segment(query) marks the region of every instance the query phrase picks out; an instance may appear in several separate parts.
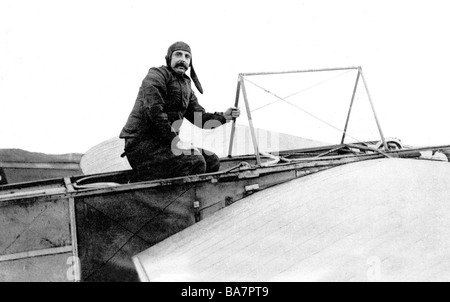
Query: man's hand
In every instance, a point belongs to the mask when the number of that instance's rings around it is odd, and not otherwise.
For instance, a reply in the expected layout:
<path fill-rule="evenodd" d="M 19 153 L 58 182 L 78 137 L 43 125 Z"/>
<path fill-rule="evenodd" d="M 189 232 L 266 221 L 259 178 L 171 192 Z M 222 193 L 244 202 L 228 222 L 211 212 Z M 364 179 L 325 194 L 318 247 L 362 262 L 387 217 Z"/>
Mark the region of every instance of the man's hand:
<path fill-rule="evenodd" d="M 240 109 L 236 107 L 232 107 L 230 108 L 224 112 L 224 116 L 227 121 L 237 118 L 240 116 Z"/>

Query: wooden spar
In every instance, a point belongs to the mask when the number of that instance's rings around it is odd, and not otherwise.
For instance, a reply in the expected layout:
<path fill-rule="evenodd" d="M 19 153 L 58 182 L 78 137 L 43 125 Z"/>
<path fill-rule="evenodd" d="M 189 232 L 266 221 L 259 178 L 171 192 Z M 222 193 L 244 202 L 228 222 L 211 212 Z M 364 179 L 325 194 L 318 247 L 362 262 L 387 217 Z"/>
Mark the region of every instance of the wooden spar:
<path fill-rule="evenodd" d="M 346 134 L 350 116 L 353 104 L 357 89 L 360 75 L 360 69 L 358 69 L 355 85 L 353 91 L 351 100 L 347 117 L 344 129 L 343 134 L 341 141 L 341 144 L 343 144 L 345 139 Z"/>
<path fill-rule="evenodd" d="M 393 157 L 384 152 L 378 149 L 365 146 L 358 145 L 354 144 L 346 144 L 350 147 L 357 148 L 361 150 L 363 150 L 377 152 L 388 158 L 392 158 Z"/>
<path fill-rule="evenodd" d="M 339 146 L 331 149 L 316 156 L 315 157 L 317 158 L 322 157 L 333 152 L 337 151 L 346 147 L 345 145 L 341 145 Z"/>
<path fill-rule="evenodd" d="M 360 74 L 369 100 L 372 110 L 381 138 L 383 145 L 386 151 L 388 150 L 388 147 L 385 140 L 380 124 L 378 120 L 374 106 L 369 92 L 368 87 L 365 80 L 361 67 L 358 68 Z"/>
<path fill-rule="evenodd" d="M 79 165 L 75 163 L 55 162 L 46 163 L 42 162 L 43 163 L 23 162 L 0 162 L 0 165 L 4 168 L 25 169 L 39 169 L 60 170 L 79 170 Z"/>
<path fill-rule="evenodd" d="M 4 255 L 0 255 L 0 262 L 10 261 L 15 260 L 36 257 L 51 255 L 66 253 L 72 251 L 72 246 L 65 246 L 61 247 L 51 248 L 22 252 L 13 254 Z"/>
<path fill-rule="evenodd" d="M 316 69 L 300 70 L 290 71 L 270 72 L 263 72 L 245 73 L 241 73 L 240 76 L 245 76 L 264 75 L 272 75 L 279 74 L 298 73 L 317 72 L 332 71 L 349 70 L 354 69 L 358 69 L 361 67 L 344 67 L 342 68 L 336 68 Z"/>
<path fill-rule="evenodd" d="M 259 150 L 257 142 L 254 128 L 249 105 L 245 87 L 243 75 L 240 75 L 240 81 L 245 104 L 247 113 L 248 120 L 254 148 L 257 162 L 258 165 L 261 165 L 261 160 L 259 152 Z"/>
<path fill-rule="evenodd" d="M 71 235 L 72 251 L 73 259 L 72 257 L 73 263 L 73 274 L 74 274 L 73 278 L 75 282 L 79 282 L 81 279 L 81 272 L 79 259 L 78 252 L 78 247 L 77 232 L 76 221 L 75 200 L 72 196 L 68 198 L 69 206 L 70 231 Z M 64 183 L 66 187 L 68 193 L 76 191 L 68 176 L 64 178 Z"/>
<path fill-rule="evenodd" d="M 81 274 L 80 263 L 78 253 L 78 244 L 77 235 L 76 220 L 75 205 L 75 201 L 73 197 L 69 197 L 69 210 L 70 222 L 70 226 L 72 245 L 73 262 L 74 270 L 73 269 L 74 277 L 74 281 L 77 282 L 81 280 Z"/>
<path fill-rule="evenodd" d="M 231 131 L 229 147 L 228 157 L 231 157 L 232 153 L 233 143 L 235 131 L 235 128 L 236 118 L 233 118 Z M 236 93 L 236 97 L 234 105 L 234 107 L 238 107 L 239 102 L 240 88 L 240 76 L 238 79 Z"/>

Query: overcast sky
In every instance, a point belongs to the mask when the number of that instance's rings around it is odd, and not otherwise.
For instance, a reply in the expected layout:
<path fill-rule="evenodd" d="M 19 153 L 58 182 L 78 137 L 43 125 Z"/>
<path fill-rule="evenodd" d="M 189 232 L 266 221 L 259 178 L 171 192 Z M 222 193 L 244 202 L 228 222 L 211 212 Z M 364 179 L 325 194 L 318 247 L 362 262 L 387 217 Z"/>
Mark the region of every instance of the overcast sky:
<path fill-rule="evenodd" d="M 416 145 L 450 144 L 448 111 L 450 100 L 449 78 L 450 58 L 449 34 L 450 22 L 448 1 L 260 1 L 177 1 L 130 1 L 0 0 L 0 148 L 18 148 L 37 152 L 54 153 L 85 152 L 93 146 L 119 134 L 130 112 L 142 80 L 150 67 L 163 65 L 165 53 L 172 42 L 183 40 L 192 47 L 194 65 L 206 93 L 198 96 L 200 103 L 209 111 L 222 111 L 234 104 L 237 75 L 242 72 L 292 70 L 352 66 L 362 66 L 385 136 L 399 137 L 407 144 Z"/>

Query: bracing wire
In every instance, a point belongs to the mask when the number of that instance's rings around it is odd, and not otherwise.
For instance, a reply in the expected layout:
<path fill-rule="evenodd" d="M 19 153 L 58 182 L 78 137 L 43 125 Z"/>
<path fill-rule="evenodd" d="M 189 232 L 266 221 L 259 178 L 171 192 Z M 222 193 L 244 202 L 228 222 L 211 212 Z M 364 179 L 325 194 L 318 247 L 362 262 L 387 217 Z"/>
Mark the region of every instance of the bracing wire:
<path fill-rule="evenodd" d="M 152 222 L 155 217 L 156 216 L 153 216 L 145 222 L 145 224 L 140 227 L 137 231 L 133 232 L 129 231 L 133 234 L 126 240 L 126 242 L 121 245 L 109 258 L 100 265 L 100 267 L 95 270 L 88 275 L 85 279 L 87 280 L 93 275 L 99 271 L 102 268 L 109 263 L 109 261 L 115 257 L 133 238 L 138 237 L 141 239 L 143 239 L 137 234 L 142 230 L 151 222 Z M 193 185 L 192 185 L 175 198 L 172 200 L 166 203 L 160 211 L 155 215 L 159 215 L 162 213 L 171 205 L 175 202 L 182 196 L 189 191 L 195 186 Z"/>
<path fill-rule="evenodd" d="M 344 133 L 344 130 L 336 126 L 331 124 L 315 115 L 293 103 L 286 100 L 286 98 L 290 97 L 297 94 L 319 85 L 350 72 L 351 71 L 346 72 L 331 78 L 323 81 L 319 83 L 292 94 L 287 97 L 283 98 L 279 96 L 271 91 L 255 83 L 244 77 L 244 80 L 277 98 L 278 100 L 257 108 L 251 111 L 252 112 L 262 108 L 280 101 L 283 101 L 295 108 L 310 116 L 315 119 L 325 124 L 341 133 Z M 347 132 L 345 132 L 347 136 L 353 139 L 357 142 L 362 143 L 362 141 L 354 137 Z"/>
<path fill-rule="evenodd" d="M 348 73 L 353 71 L 354 70 L 349 70 L 347 71 L 339 74 L 327 79 L 315 84 L 302 89 L 291 94 L 281 99 L 285 100 L 294 96 L 298 94 L 321 85 L 327 82 L 342 76 Z M 250 112 L 254 112 L 258 110 L 276 103 L 282 100 L 279 99 L 264 105 L 256 108 Z M 244 77 L 245 80 L 261 89 L 270 94 L 272 94 L 270 91 L 256 84 L 245 78 Z"/>

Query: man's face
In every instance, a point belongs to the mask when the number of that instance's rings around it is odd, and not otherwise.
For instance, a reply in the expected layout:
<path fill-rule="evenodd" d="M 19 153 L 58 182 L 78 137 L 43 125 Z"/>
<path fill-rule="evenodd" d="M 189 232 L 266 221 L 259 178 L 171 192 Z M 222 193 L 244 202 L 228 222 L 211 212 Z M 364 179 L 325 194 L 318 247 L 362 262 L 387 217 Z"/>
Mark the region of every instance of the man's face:
<path fill-rule="evenodd" d="M 171 68 L 176 72 L 180 74 L 182 74 L 186 72 L 190 65 L 191 59 L 191 55 L 188 51 L 178 50 L 172 53 L 171 62 Z"/>

